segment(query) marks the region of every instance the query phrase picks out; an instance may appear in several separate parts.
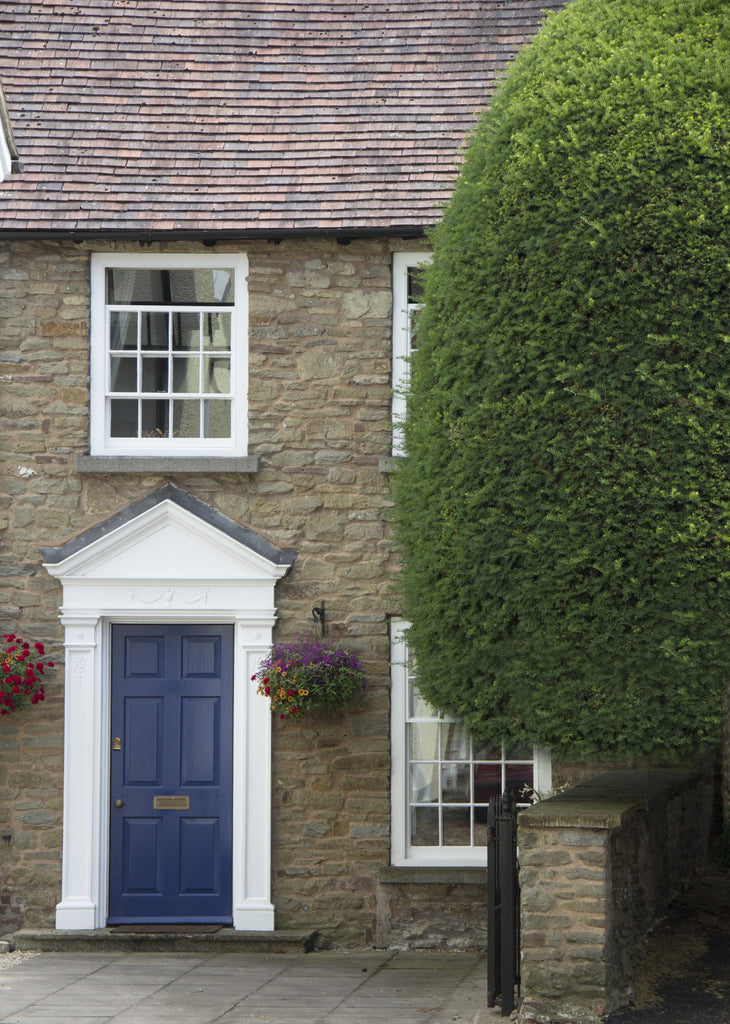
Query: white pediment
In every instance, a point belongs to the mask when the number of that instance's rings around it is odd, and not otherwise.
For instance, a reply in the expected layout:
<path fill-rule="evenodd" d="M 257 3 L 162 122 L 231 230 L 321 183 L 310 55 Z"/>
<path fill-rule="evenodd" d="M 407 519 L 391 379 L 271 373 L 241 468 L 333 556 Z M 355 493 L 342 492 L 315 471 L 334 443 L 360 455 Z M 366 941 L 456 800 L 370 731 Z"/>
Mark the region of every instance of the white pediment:
<path fill-rule="evenodd" d="M 257 695 L 251 679 L 271 645 L 276 616 L 275 585 L 294 562 L 297 553 L 280 547 L 170 483 L 56 548 L 42 548 L 47 571 L 60 582 L 64 595 L 59 614 L 65 630 L 64 825 L 62 898 L 56 911 L 58 929 L 99 929 L 107 922 L 109 863 L 109 788 L 112 624 L 116 622 L 147 623 L 231 623 L 234 627 L 234 734 L 232 873 L 232 922 L 237 930 L 272 931 L 275 911 L 270 898 L 271 718 L 268 703 Z"/>
<path fill-rule="evenodd" d="M 93 581 L 133 580 L 137 583 L 186 580 L 209 581 L 237 580 L 272 582 L 283 576 L 291 564 L 293 553 L 283 552 L 255 534 L 236 524 L 239 535 L 235 536 L 172 500 L 166 498 L 130 518 L 116 517 L 96 530 L 97 535 L 75 550 L 55 549 L 53 561 L 46 561 L 45 567 L 52 576 L 65 580 L 75 579 Z M 218 513 L 214 513 L 222 522 L 231 523 Z"/>

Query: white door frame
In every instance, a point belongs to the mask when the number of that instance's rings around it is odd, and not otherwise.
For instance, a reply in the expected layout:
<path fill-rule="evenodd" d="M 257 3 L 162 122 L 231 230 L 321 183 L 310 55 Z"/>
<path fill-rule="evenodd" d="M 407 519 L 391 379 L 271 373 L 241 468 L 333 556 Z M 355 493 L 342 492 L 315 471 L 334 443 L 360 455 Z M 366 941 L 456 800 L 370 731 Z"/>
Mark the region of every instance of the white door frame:
<path fill-rule="evenodd" d="M 271 730 L 268 703 L 257 695 L 250 678 L 271 646 L 275 620 L 274 587 L 294 560 L 295 552 L 282 551 L 219 514 L 205 515 L 206 506 L 187 495 L 181 504 L 176 488 L 168 487 L 133 509 L 139 514 L 118 517 L 59 549 L 44 549 L 47 570 L 64 585 L 60 618 L 65 630 L 66 669 L 65 678 L 64 796 L 62 898 L 56 909 L 56 928 L 92 930 L 106 926 L 109 876 L 109 804 L 111 623 L 234 623 L 233 866 L 233 928 L 240 930 L 272 931 L 275 923 L 270 891 Z"/>

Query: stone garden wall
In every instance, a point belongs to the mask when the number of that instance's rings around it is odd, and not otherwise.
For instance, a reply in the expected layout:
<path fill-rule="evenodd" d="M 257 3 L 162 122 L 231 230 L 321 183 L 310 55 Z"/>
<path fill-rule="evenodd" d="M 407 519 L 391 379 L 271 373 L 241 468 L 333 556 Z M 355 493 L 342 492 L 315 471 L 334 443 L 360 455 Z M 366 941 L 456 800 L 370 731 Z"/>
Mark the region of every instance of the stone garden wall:
<path fill-rule="evenodd" d="M 309 628 L 312 607 L 325 600 L 330 636 L 345 639 L 363 660 L 371 682 L 361 702 L 343 715 L 274 726 L 273 891 L 278 928 L 319 928 L 331 941 L 342 944 L 477 943 L 483 941 L 481 911 L 467 913 L 474 887 L 430 882 L 412 886 L 403 872 L 399 884 L 378 882 L 379 872 L 389 866 L 389 616 L 401 612 L 392 576 L 397 567 L 388 529 L 389 480 L 383 461 L 391 452 L 391 251 L 419 248 L 400 239 L 362 240 L 343 246 L 332 240 L 287 240 L 246 242 L 250 271 L 249 454 L 261 457 L 259 473 L 79 473 L 73 460 L 89 451 L 89 243 L 39 241 L 5 242 L 0 250 L 0 471 L 3 483 L 0 493 L 0 627 L 44 642 L 59 667 L 49 679 L 47 702 L 0 721 L 0 934 L 25 926 L 52 927 L 60 893 L 63 725 L 63 659 L 59 615 L 60 587 L 42 568 L 39 546 L 57 546 L 169 481 L 300 555 L 277 589 L 278 640 Z M 196 244 L 98 243 L 104 251 L 195 251 Z M 219 243 L 218 252 L 237 249 Z"/>
<path fill-rule="evenodd" d="M 671 899 L 706 865 L 712 812 L 713 788 L 711 773 L 638 770 L 607 772 L 520 813 L 518 831 L 522 896 L 522 1004 L 519 1017 L 522 1022 L 596 1024 L 610 1011 L 628 1002 L 645 950 L 647 933 L 666 910 Z"/>

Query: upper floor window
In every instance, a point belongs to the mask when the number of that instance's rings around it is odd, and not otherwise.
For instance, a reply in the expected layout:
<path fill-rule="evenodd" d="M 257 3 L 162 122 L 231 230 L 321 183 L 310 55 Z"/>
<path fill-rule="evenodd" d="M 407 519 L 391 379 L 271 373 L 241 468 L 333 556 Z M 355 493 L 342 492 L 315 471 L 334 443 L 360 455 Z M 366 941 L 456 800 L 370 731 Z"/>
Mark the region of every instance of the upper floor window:
<path fill-rule="evenodd" d="M 0 183 L 13 172 L 20 170 L 17 150 L 15 144 L 2 85 L 0 82 Z"/>
<path fill-rule="evenodd" d="M 423 294 L 420 269 L 433 258 L 429 252 L 405 252 L 393 254 L 393 325 L 392 329 L 393 349 L 392 363 L 393 367 L 393 456 L 402 453 L 402 424 L 406 410 L 405 394 L 410 378 L 410 359 L 416 347 L 415 316 L 421 305 Z"/>
<path fill-rule="evenodd" d="M 92 254 L 91 277 L 91 455 L 243 455 L 246 451 L 247 318 L 246 257 L 240 254 Z"/>
<path fill-rule="evenodd" d="M 408 624 L 396 620 L 392 624 L 391 692 L 392 800 L 391 857 L 393 865 L 448 866 L 484 865 L 486 861 L 487 812 L 490 795 L 499 795 L 507 789 L 516 794 L 518 803 L 531 803 L 535 792 L 545 794 L 551 789 L 551 765 L 549 753 L 539 750 L 510 748 L 503 744 L 493 747 L 477 744 L 457 719 L 438 713 L 418 692 L 414 667 L 403 632 Z"/>

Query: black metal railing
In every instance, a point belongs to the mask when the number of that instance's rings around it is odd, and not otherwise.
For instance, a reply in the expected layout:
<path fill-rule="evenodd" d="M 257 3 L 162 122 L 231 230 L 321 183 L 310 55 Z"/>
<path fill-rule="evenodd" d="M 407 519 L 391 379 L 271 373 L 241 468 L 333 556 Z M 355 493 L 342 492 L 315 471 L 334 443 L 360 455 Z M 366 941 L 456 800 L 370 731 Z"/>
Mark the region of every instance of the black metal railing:
<path fill-rule="evenodd" d="M 502 796 L 490 798 L 487 819 L 488 878 L 487 957 L 488 981 L 488 1006 L 493 1007 L 501 996 L 501 1016 L 509 1016 L 515 1008 L 515 989 L 519 987 L 520 919 L 520 895 L 517 856 L 517 806 L 513 795 L 505 791 Z"/>

